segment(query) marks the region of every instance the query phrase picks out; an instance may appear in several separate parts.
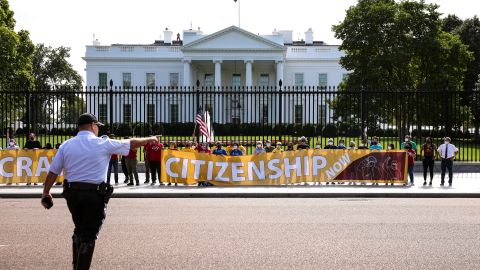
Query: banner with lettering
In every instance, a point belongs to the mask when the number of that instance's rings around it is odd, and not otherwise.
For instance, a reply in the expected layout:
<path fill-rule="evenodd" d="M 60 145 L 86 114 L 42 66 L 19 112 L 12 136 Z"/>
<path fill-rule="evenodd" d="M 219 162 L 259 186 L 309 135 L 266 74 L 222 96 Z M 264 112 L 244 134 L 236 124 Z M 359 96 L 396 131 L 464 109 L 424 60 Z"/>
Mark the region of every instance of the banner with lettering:
<path fill-rule="evenodd" d="M 358 182 L 381 183 L 407 183 L 407 155 L 405 151 L 340 150 L 310 150 L 290 151 L 276 154 L 268 153 L 235 157 L 229 156 L 218 156 L 210 154 L 196 153 L 169 150 L 165 150 L 162 155 L 161 176 L 162 181 L 174 183 L 194 184 L 203 181 L 207 181 L 214 185 L 223 186 L 283 185 L 287 184 L 309 182 Z"/>
<path fill-rule="evenodd" d="M 44 182 L 54 155 L 56 154 L 56 150 L 2 150 L 0 153 L 0 183 L 33 183 Z M 63 181 L 63 177 L 60 175 L 57 181 Z"/>

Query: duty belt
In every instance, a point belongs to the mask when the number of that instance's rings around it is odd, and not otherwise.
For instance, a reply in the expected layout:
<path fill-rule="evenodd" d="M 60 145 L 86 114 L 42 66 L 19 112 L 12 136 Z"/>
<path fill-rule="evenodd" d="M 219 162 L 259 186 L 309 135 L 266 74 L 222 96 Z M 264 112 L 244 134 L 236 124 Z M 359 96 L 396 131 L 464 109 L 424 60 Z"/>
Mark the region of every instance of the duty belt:
<path fill-rule="evenodd" d="M 78 182 L 71 182 L 65 181 L 64 184 L 65 187 L 69 189 L 82 190 L 100 190 L 100 185 L 88 183 Z"/>

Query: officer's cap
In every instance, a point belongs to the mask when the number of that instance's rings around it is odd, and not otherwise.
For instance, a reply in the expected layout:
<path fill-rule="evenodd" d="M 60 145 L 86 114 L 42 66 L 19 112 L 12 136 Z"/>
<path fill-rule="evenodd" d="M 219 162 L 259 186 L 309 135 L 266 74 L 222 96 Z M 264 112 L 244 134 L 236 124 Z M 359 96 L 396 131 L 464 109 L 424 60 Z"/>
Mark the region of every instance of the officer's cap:
<path fill-rule="evenodd" d="M 89 113 L 85 113 L 81 115 L 80 116 L 78 120 L 78 126 L 94 123 L 99 126 L 103 126 L 104 124 L 98 121 L 97 117 L 93 114 Z"/>

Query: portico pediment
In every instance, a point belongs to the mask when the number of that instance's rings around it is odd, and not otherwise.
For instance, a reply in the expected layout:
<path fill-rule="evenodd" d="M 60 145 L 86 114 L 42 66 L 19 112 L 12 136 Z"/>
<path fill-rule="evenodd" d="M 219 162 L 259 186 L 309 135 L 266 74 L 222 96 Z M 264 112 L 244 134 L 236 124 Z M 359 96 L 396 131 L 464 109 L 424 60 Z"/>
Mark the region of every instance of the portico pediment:
<path fill-rule="evenodd" d="M 181 49 L 186 52 L 191 51 L 263 51 L 284 51 L 285 49 L 284 45 L 279 44 L 260 36 L 254 34 L 235 26 L 231 26 L 210 35 L 203 37 L 188 44 Z"/>

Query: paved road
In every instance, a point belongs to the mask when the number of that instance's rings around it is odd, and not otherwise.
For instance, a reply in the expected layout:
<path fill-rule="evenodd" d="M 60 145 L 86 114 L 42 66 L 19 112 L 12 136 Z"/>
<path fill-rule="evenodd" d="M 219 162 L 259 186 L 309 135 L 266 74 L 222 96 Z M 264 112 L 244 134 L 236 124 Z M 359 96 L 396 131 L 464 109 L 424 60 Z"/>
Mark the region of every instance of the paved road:
<path fill-rule="evenodd" d="M 286 199 L 114 199 L 110 202 L 108 217 L 100 235 L 92 269 L 340 269 L 480 269 L 480 199 Z M 56 199 L 54 209 L 42 210 L 37 199 L 0 199 L 0 269 L 68 269 L 70 265 L 70 239 L 72 224 L 64 200 Z"/>

